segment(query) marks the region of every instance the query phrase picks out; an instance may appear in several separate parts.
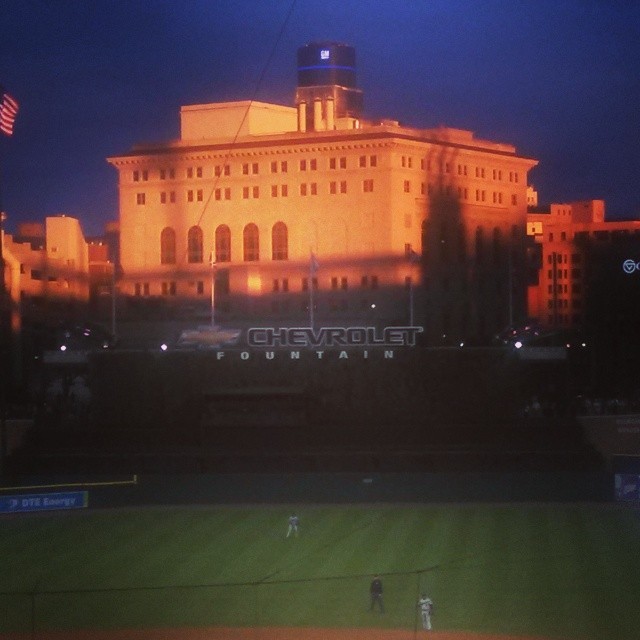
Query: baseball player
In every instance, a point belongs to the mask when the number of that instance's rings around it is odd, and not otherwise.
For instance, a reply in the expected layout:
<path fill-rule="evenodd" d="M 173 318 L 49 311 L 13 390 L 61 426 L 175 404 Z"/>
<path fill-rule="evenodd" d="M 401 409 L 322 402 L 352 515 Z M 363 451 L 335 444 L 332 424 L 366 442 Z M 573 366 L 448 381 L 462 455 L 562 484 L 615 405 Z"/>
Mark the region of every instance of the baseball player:
<path fill-rule="evenodd" d="M 293 533 L 294 537 L 298 537 L 299 519 L 295 513 L 289 517 L 288 524 L 288 528 L 286 536 L 288 538 Z"/>
<path fill-rule="evenodd" d="M 418 602 L 418 606 L 420 610 L 423 629 L 428 631 L 432 630 L 431 617 L 433 610 L 433 604 L 432 600 L 423 593 L 420 598 Z"/>
<path fill-rule="evenodd" d="M 380 577 L 376 574 L 373 579 L 370 585 L 370 611 L 373 611 L 376 604 L 377 603 L 379 607 L 380 613 L 384 613 L 383 594 L 383 586 Z"/>

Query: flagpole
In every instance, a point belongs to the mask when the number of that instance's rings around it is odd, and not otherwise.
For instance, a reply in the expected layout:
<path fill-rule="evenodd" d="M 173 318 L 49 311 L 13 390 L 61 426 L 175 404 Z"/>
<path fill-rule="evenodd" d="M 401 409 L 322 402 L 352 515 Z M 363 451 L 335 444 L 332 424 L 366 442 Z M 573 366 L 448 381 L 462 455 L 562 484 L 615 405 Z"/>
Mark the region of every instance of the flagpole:
<path fill-rule="evenodd" d="M 311 253 L 309 264 L 309 324 L 311 329 L 314 330 L 314 299 L 313 288 L 314 290 L 313 281 L 314 266 L 313 261 L 313 253 Z"/>
<path fill-rule="evenodd" d="M 409 326 L 412 327 L 414 326 L 414 304 L 413 283 L 413 279 L 410 275 L 409 284 Z"/>

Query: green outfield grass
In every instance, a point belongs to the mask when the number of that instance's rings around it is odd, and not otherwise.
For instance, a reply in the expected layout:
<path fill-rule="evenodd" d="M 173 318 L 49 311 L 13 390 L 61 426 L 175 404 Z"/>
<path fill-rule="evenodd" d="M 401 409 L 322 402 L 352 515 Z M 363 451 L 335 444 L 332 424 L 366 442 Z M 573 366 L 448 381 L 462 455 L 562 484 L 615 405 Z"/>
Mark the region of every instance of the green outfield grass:
<path fill-rule="evenodd" d="M 366 626 L 415 628 L 417 595 L 424 589 L 435 602 L 434 625 L 438 629 L 607 640 L 636 638 L 640 629 L 640 512 L 625 508 L 583 505 L 445 505 L 437 506 L 296 506 L 301 522 L 300 537 L 284 539 L 290 507 L 230 507 L 156 508 L 5 517 L 0 520 L 1 561 L 0 631 L 77 628 L 235 625 L 240 626 Z M 374 572 L 380 573 L 384 582 L 386 614 L 369 612 L 368 586 Z"/>

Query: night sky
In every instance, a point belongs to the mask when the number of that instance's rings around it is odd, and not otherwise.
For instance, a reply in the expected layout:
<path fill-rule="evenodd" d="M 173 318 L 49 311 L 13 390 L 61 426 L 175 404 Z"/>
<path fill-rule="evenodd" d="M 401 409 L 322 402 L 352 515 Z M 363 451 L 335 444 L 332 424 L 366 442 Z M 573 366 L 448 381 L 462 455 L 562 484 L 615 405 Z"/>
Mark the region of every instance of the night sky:
<path fill-rule="evenodd" d="M 335 40 L 356 47 L 359 87 L 364 90 L 365 117 L 389 117 L 414 127 L 448 126 L 473 130 L 478 137 L 515 144 L 519 153 L 541 161 L 529 176 L 543 204 L 590 198 L 605 198 L 609 218 L 640 218 L 640 3 L 621 0 L 139 0 L 3 0 L 0 9 L 0 84 L 21 103 L 13 137 L 0 139 L 1 198 L 11 232 L 21 220 L 42 220 L 47 215 L 63 213 L 80 218 L 86 235 L 101 233 L 105 221 L 118 218 L 116 173 L 104 158 L 123 153 L 136 143 L 178 138 L 180 105 L 230 100 L 254 99 L 291 105 L 296 87 L 296 48 L 314 40 Z"/>

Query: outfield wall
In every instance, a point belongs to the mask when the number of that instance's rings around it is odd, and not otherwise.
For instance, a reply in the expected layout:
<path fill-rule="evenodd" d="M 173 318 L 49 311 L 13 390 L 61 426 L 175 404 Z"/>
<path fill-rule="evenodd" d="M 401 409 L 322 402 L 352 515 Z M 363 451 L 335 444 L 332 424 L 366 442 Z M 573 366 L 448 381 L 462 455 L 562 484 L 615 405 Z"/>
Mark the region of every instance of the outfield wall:
<path fill-rule="evenodd" d="M 434 474 L 413 473 L 379 474 L 338 473 L 328 474 L 225 474 L 217 475 L 139 476 L 135 483 L 110 486 L 100 486 L 90 490 L 89 508 L 137 506 L 212 504 L 243 504 L 334 503 L 338 504 L 361 503 L 452 503 L 494 502 L 608 502 L 614 500 L 614 475 L 604 473 L 482 473 Z"/>

